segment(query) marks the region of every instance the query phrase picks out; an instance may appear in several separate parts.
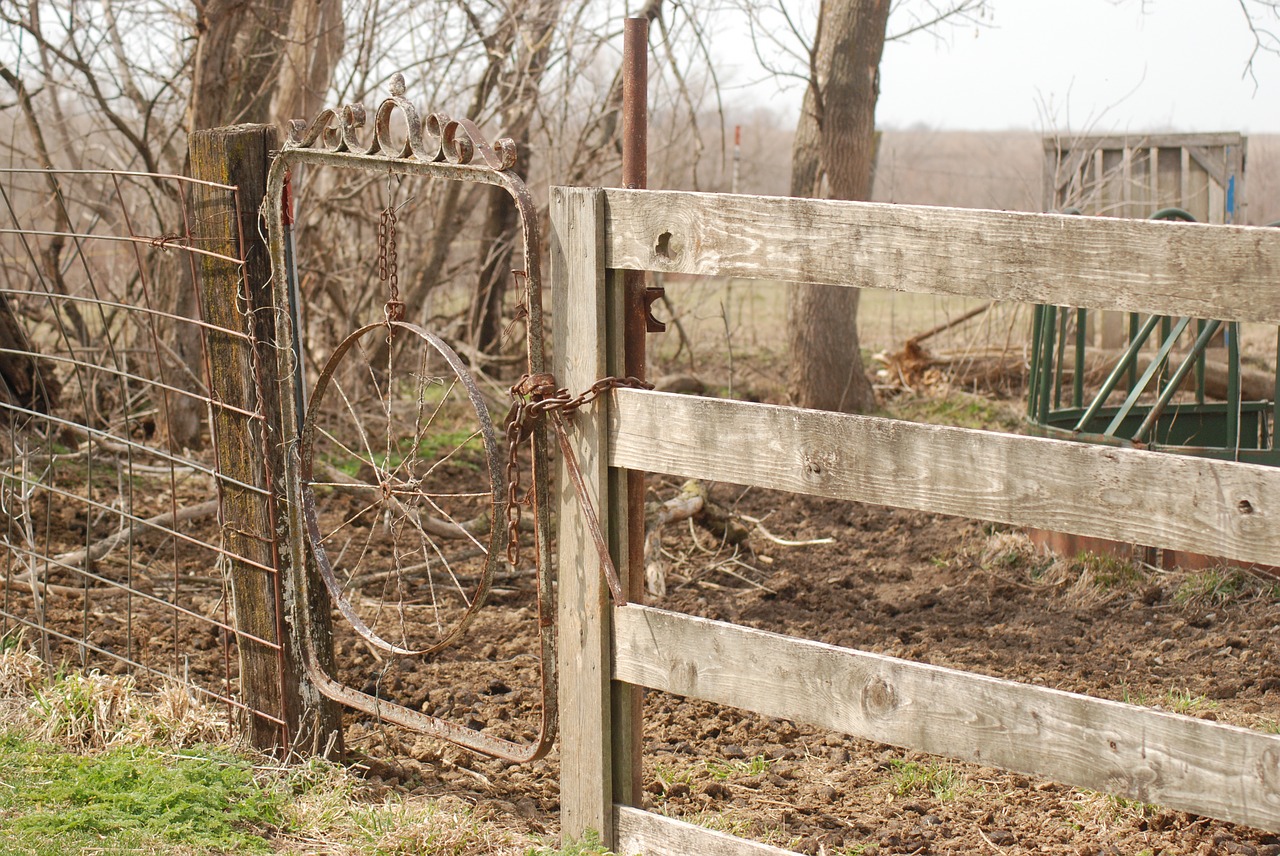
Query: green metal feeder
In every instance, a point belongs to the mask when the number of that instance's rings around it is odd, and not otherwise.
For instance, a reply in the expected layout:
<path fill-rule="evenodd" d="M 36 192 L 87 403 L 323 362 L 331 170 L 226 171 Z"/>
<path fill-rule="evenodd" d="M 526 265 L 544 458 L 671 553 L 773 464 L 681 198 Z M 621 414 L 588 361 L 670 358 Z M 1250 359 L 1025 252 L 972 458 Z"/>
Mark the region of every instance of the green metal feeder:
<path fill-rule="evenodd" d="M 1086 389 L 1086 343 L 1091 310 L 1039 305 L 1034 309 L 1027 418 L 1033 433 L 1101 444 L 1142 447 L 1193 455 L 1274 465 L 1280 464 L 1280 452 L 1274 445 L 1274 426 L 1280 423 L 1280 370 L 1270 387 L 1270 400 L 1243 400 L 1241 390 L 1239 324 L 1232 322 L 1129 313 L 1126 344 L 1097 392 Z M 1224 355 L 1226 376 L 1225 400 L 1211 401 L 1206 398 L 1206 368 L 1212 353 Z M 1191 214 L 1179 208 L 1162 208 L 1151 219 L 1195 221 Z M 1276 366 L 1280 366 L 1280 333 L 1278 329 Z"/>

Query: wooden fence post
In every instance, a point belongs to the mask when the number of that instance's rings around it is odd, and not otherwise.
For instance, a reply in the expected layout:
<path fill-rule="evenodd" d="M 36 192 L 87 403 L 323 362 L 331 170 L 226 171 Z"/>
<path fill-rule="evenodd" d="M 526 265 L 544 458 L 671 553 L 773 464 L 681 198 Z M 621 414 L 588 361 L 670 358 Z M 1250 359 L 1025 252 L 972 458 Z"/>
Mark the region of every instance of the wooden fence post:
<path fill-rule="evenodd" d="M 561 776 L 561 829 L 566 842 L 580 840 L 590 831 L 598 832 L 604 845 L 613 841 L 613 805 L 617 788 L 631 780 L 630 752 L 613 741 L 618 723 L 612 700 L 610 599 L 598 556 L 573 487 L 563 475 L 560 480 L 559 579 L 558 596 Z M 605 335 L 607 322 L 621 319 L 620 306 L 610 304 L 604 284 L 603 201 L 600 189 L 552 188 L 550 243 L 554 309 L 555 377 L 571 390 L 583 390 L 608 373 L 611 363 L 618 364 L 621 338 Z M 617 478 L 610 479 L 605 459 L 607 399 L 602 398 L 576 415 L 570 440 L 602 526 L 609 535 L 616 563 L 619 553 L 620 527 L 625 526 L 625 493 Z"/>
<path fill-rule="evenodd" d="M 227 550 L 233 555 L 230 574 L 238 642 L 242 702 L 249 708 L 284 719 L 284 727 L 262 716 L 249 714 L 246 729 L 254 746 L 268 750 L 285 746 L 304 753 L 341 751 L 340 709 L 308 683 L 296 639 L 289 634 L 282 593 L 287 526 L 283 512 L 286 457 L 282 446 L 281 413 L 270 259 L 258 222 L 273 150 L 279 147 L 277 130 L 270 125 L 241 125 L 193 132 L 189 144 L 192 174 L 194 178 L 239 187 L 239 203 L 223 189 L 193 185 L 194 228 L 201 248 L 245 260 L 244 267 L 210 256 L 200 255 L 199 305 L 203 320 L 213 326 L 206 332 L 214 437 L 220 473 L 221 516 Z M 222 330 L 248 332 L 252 327 L 257 353 L 247 340 Z M 254 639 L 279 641 L 279 650 Z M 315 620 L 327 623 L 328 613 L 323 608 Z M 261 421 L 244 416 L 243 411 L 261 414 Z M 330 646 L 330 634 L 320 634 Z"/>

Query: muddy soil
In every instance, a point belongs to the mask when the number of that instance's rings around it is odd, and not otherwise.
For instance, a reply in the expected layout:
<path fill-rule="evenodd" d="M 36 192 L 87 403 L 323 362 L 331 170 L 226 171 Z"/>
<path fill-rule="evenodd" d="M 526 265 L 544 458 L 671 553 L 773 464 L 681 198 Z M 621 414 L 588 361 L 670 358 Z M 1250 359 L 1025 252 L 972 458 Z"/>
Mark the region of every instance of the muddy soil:
<path fill-rule="evenodd" d="M 1022 534 L 965 520 L 720 486 L 713 494 L 720 502 L 756 519 L 778 540 L 830 542 L 785 547 L 755 529 L 748 550 L 733 554 L 697 528 L 670 526 L 663 536 L 670 569 L 664 607 L 840 645 L 1273 731 L 1280 727 L 1280 617 L 1273 580 L 1235 573 L 1167 571 L 1099 559 L 1059 563 L 1036 554 Z M 1280 837 L 1172 810 L 1105 796 L 1023 776 L 941 759 L 652 692 L 645 699 L 644 799 L 651 810 L 807 853 L 956 853 L 1279 854 Z M 536 691 L 527 582 L 502 589 L 465 644 L 434 663 L 379 665 L 381 681 L 400 688 L 408 704 L 477 726 L 529 721 Z M 557 755 L 523 766 L 491 760 L 354 717 L 347 737 L 377 780 L 389 787 L 461 796 L 532 831 L 555 831 L 558 804 Z M 353 685 L 370 685 L 373 661 L 350 641 L 341 644 Z M 654 480 L 653 489 L 667 497 L 679 487 Z"/>
<path fill-rule="evenodd" d="M 712 498 L 737 514 L 763 522 L 736 552 L 686 521 L 663 530 L 669 592 L 654 605 L 815 640 L 1273 731 L 1280 730 L 1280 616 L 1275 580 L 1241 573 L 1168 571 L 1107 560 L 1056 561 L 1037 555 L 1021 533 L 952 518 L 716 485 Z M 1280 854 L 1279 836 L 987 768 L 953 762 L 654 692 L 645 701 L 644 800 L 651 810 L 806 853 L 928 854 L 948 853 Z M 424 659 L 386 656 L 364 644 L 335 615 L 337 667 L 344 683 L 394 703 L 525 745 L 539 729 L 538 623 L 532 578 L 528 573 L 499 578 L 488 603 L 459 645 Z M 492 819 L 533 832 L 555 833 L 559 803 L 557 754 L 526 765 L 488 759 L 370 718 L 350 713 L 346 736 L 351 755 L 377 787 L 466 798 Z M 236 658 L 217 626 L 186 618 L 175 627 L 172 615 L 135 596 L 127 622 L 119 594 L 99 597 L 87 611 L 81 601 L 50 599 L 50 614 L 73 629 L 88 619 L 94 644 L 171 672 L 175 632 L 184 673 L 218 691 L 235 678 Z M 189 595 L 193 610 L 221 622 L 227 604 L 216 586 Z M 206 557 L 178 555 L 184 580 L 218 576 Z M 680 485 L 651 476 L 652 497 L 668 499 Z"/>

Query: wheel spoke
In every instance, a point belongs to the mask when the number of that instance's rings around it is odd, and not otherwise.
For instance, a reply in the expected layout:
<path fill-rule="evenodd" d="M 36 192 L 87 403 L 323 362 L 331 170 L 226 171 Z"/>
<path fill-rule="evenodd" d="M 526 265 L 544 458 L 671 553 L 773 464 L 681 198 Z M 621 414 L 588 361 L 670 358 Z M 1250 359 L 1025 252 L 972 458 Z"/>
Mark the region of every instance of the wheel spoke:
<path fill-rule="evenodd" d="M 507 533 L 497 513 L 497 490 L 503 462 L 491 420 L 479 392 L 458 359 L 443 342 L 411 325 L 396 323 L 390 347 L 374 346 L 387 338 L 387 325 L 369 325 L 345 340 L 322 372 L 306 419 L 305 482 L 318 527 L 311 547 L 333 559 L 321 564 L 337 575 L 333 595 L 354 629 L 374 645 L 395 653 L 433 651 L 458 635 L 481 607 L 495 570 L 505 553 Z"/>

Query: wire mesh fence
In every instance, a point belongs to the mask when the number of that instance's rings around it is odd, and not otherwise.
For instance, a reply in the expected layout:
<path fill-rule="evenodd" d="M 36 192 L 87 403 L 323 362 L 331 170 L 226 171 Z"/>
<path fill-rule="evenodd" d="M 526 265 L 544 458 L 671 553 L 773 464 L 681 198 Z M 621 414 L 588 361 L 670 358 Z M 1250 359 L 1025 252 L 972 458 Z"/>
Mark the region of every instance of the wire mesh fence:
<path fill-rule="evenodd" d="M 238 351 L 254 366 L 255 336 L 245 305 L 228 307 L 230 323 L 213 323 L 200 290 L 199 264 L 212 259 L 239 271 L 244 260 L 214 251 L 199 239 L 205 219 L 242 211 L 236 188 L 177 176 L 115 171 L 0 169 L 0 423 L 0 633 L 23 636 L 53 668 L 63 664 L 132 675 L 143 688 L 175 680 L 256 728 L 283 729 L 284 713 L 270 705 L 247 703 L 241 687 L 240 649 L 250 645 L 273 653 L 283 666 L 282 634 L 238 631 L 229 574 L 232 564 L 262 576 L 264 590 L 280 595 L 278 561 L 277 535 L 266 513 L 252 531 L 223 521 L 219 500 L 229 492 L 266 506 L 272 501 L 270 474 L 257 485 L 223 474 L 217 451 L 227 432 L 239 432 L 263 452 L 271 436 L 259 406 L 244 407 L 210 394 L 210 348 Z"/>

